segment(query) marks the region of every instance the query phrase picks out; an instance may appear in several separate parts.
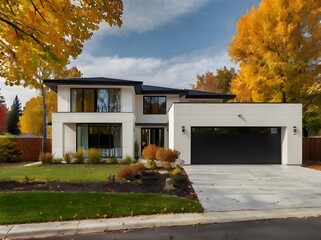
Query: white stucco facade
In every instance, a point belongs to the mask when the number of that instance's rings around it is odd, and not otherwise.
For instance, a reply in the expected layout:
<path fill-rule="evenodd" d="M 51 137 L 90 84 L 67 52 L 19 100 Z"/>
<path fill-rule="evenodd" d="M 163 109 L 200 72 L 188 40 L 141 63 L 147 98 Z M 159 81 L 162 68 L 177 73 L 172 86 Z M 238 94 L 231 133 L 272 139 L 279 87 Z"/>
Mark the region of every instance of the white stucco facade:
<path fill-rule="evenodd" d="M 135 117 L 133 113 L 66 113 L 53 113 L 52 120 L 52 151 L 56 157 L 62 157 L 64 153 L 69 152 L 76 152 L 76 125 L 83 123 L 118 123 L 122 125 L 122 156 L 134 156 L 134 146 L 135 138 L 134 134 L 135 124 Z"/>
<path fill-rule="evenodd" d="M 180 158 L 184 160 L 184 164 L 191 164 L 191 128 L 196 127 L 277 127 L 281 137 L 281 164 L 302 164 L 302 104 L 248 104 L 224 103 L 228 100 L 233 99 L 234 95 L 219 95 L 189 90 L 172 89 L 150 86 L 144 89 L 142 82 L 137 82 L 109 79 L 98 81 L 93 78 L 94 84 L 89 83 L 87 79 L 76 80 L 77 84 L 69 84 L 74 81 L 67 80 L 61 84 L 60 80 L 55 82 L 55 86 L 47 82 L 57 92 L 58 100 L 58 112 L 52 114 L 52 151 L 57 158 L 68 152 L 76 152 L 80 136 L 85 136 L 81 131 L 82 125 L 118 125 L 121 130 L 121 141 L 121 157 L 129 156 L 134 157 L 135 153 L 135 141 L 139 145 L 138 150 L 140 155 L 143 147 L 143 132 L 150 131 L 150 140 L 154 130 L 154 138 L 158 138 L 161 132 L 162 143 L 164 147 L 177 150 L 181 152 Z M 71 106 L 72 98 L 71 89 L 88 89 L 119 89 L 118 94 L 120 101 L 120 107 L 119 112 L 72 112 Z M 144 113 L 144 97 L 166 97 L 166 112 L 159 114 Z M 182 134 L 182 126 L 186 131 Z M 296 132 L 292 131 L 295 126 Z"/>
<path fill-rule="evenodd" d="M 71 89 L 78 88 L 88 88 L 92 89 L 105 88 L 107 86 L 95 85 L 88 86 L 78 85 L 63 85 L 58 87 L 58 112 L 52 114 L 52 151 L 56 157 L 62 157 L 65 152 L 77 152 L 76 133 L 77 129 L 76 128 L 77 124 L 85 123 L 88 124 L 114 123 L 121 124 L 122 128 L 122 156 L 134 156 L 135 128 L 135 92 L 133 87 L 129 86 L 108 86 L 107 88 L 115 88 L 121 90 L 120 97 L 121 95 L 121 112 L 98 113 L 96 112 L 71 112 Z"/>
<path fill-rule="evenodd" d="M 281 127 L 281 136 L 282 164 L 302 164 L 302 108 L 301 104 L 238 104 L 226 103 L 222 104 L 208 103 L 174 103 L 171 107 L 168 114 L 169 118 L 169 147 L 177 150 L 181 152 L 181 159 L 183 159 L 185 164 L 191 164 L 191 127 L 277 127 Z M 182 128 L 184 126 L 186 131 L 183 135 Z M 295 126 L 296 133 L 292 130 Z"/>

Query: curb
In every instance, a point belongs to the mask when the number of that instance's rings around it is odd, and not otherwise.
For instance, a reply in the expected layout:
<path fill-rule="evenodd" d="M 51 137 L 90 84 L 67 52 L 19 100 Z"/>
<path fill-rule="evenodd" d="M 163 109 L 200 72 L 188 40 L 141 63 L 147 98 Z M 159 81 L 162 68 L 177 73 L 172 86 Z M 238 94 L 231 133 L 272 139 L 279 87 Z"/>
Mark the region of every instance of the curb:
<path fill-rule="evenodd" d="M 27 238 L 48 237 L 60 235 L 70 235 L 96 233 L 121 230 L 176 226 L 191 225 L 218 223 L 271 219 L 294 218 L 321 217 L 321 207 L 312 207 L 310 208 L 273 209 L 265 210 L 247 210 L 220 212 L 197 213 L 177 214 L 149 215 L 129 217 L 106 219 L 71 221 L 27 224 L 7 225 L 0 225 L 0 239 L 7 237 L 16 239 Z"/>

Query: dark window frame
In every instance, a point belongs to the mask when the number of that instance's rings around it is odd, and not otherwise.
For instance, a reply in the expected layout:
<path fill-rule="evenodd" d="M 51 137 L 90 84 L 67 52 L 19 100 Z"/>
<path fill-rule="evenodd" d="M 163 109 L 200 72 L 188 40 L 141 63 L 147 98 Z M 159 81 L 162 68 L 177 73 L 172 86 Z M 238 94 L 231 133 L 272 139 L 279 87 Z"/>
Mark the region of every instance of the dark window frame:
<path fill-rule="evenodd" d="M 143 96 L 143 114 L 146 115 L 165 115 L 167 111 L 167 97 L 165 96 Z M 157 98 L 158 110 L 158 112 L 157 113 L 153 113 L 152 110 L 152 106 L 151 102 L 152 98 Z M 164 112 L 159 111 L 161 110 L 161 104 L 159 102 L 159 98 L 165 98 L 165 107 Z M 145 99 L 146 99 L 149 98 L 149 102 L 150 106 L 149 107 L 148 112 L 145 112 Z"/>
<path fill-rule="evenodd" d="M 142 127 L 141 130 L 141 152 L 142 152 L 144 147 L 145 147 L 143 144 L 143 132 L 144 130 L 148 130 L 149 143 L 146 143 L 146 147 L 148 144 L 153 144 L 155 143 L 150 143 L 151 141 L 151 130 L 156 130 L 161 131 L 159 132 L 163 135 L 162 136 L 161 138 L 163 142 L 157 147 L 164 147 L 165 145 L 165 128 L 163 127 Z"/>
<path fill-rule="evenodd" d="M 73 103 L 73 90 L 82 90 L 82 103 L 81 101 L 82 111 L 79 112 L 86 112 L 84 111 L 85 107 L 84 105 L 85 99 L 85 91 L 86 89 L 90 90 L 94 90 L 94 112 L 88 112 L 91 113 L 98 113 L 97 108 L 97 95 L 98 97 L 97 91 L 101 89 L 106 90 L 108 90 L 108 109 L 111 109 L 110 92 L 110 90 L 119 90 L 120 98 L 121 96 L 121 88 L 70 88 L 70 112 L 76 112 L 80 113 L 77 111 L 73 111 L 72 107 Z M 121 112 L 121 98 L 120 101 L 120 106 L 119 111 L 111 111 L 105 112 L 103 113 L 114 112 Z"/>
<path fill-rule="evenodd" d="M 114 127 L 120 127 L 121 131 L 121 141 L 123 137 L 123 124 L 121 123 L 77 123 L 76 126 L 76 149 L 78 150 L 79 146 L 80 147 L 78 143 L 78 127 L 81 126 L 87 126 L 87 133 L 88 137 L 89 138 L 90 132 L 90 127 L 102 127 L 109 128 L 109 132 L 111 132 L 111 128 Z M 114 148 L 121 148 L 121 152 L 120 155 L 116 156 L 114 157 L 119 158 L 122 158 L 123 156 L 123 149 L 122 140 L 120 146 L 114 146 Z M 88 139 L 88 148 L 90 148 L 89 146 L 89 142 L 90 140 Z M 113 157 L 115 156 L 102 156 L 105 157 Z M 102 148 L 97 148 L 100 149 Z"/>

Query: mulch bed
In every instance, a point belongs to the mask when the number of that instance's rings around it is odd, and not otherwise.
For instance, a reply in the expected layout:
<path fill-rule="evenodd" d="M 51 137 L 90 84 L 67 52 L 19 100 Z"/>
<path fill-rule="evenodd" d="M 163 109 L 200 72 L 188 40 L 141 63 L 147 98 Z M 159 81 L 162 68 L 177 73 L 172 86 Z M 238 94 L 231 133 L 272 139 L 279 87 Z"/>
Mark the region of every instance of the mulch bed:
<path fill-rule="evenodd" d="M 163 173 L 148 171 L 138 180 L 131 182 L 117 182 L 113 183 L 105 182 L 90 182 L 80 183 L 58 182 L 29 182 L 25 183 L 12 181 L 0 181 L 0 191 L 4 192 L 9 191 L 41 191 L 64 192 L 110 192 L 133 193 L 160 193 L 174 195 L 198 201 L 198 199 L 190 182 L 186 174 L 181 175 L 174 178 L 174 189 L 170 190 L 165 190 L 164 188 L 166 179 L 170 175 L 167 173 Z"/>

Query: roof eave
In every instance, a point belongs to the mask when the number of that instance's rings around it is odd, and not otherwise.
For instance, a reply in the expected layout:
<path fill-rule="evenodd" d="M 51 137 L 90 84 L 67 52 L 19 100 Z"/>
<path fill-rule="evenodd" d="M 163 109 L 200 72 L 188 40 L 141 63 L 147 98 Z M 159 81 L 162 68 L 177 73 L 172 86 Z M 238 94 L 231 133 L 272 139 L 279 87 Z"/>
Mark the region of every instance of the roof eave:
<path fill-rule="evenodd" d="M 78 79 L 58 79 L 60 80 L 54 79 L 47 79 L 43 80 L 43 83 L 51 89 L 57 92 L 58 86 L 59 85 L 86 85 L 84 86 L 93 85 L 99 85 L 118 86 L 133 86 L 135 90 L 136 94 L 140 94 L 142 91 L 142 82 L 136 81 L 138 82 L 134 81 L 120 82 L 122 81 L 116 82 L 118 81 L 112 82 L 108 82 L 108 80 L 104 81 L 105 80 L 90 80 L 86 81 Z"/>

